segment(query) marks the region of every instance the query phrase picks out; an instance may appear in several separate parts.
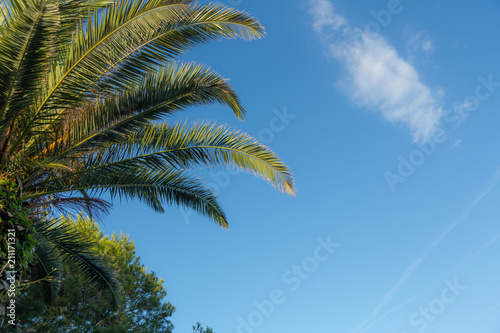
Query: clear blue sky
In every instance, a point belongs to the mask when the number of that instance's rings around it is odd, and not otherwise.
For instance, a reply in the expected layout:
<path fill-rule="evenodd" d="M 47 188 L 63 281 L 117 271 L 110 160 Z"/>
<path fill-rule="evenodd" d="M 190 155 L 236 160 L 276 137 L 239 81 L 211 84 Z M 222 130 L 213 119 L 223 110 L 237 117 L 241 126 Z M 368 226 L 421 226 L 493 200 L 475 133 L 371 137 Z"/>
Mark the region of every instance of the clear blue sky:
<path fill-rule="evenodd" d="M 222 41 L 198 48 L 185 58 L 204 63 L 231 79 L 249 113 L 244 123 L 236 120 L 229 110 L 217 105 L 190 110 L 178 116 L 189 120 L 214 119 L 259 137 L 285 160 L 296 175 L 297 197 L 283 195 L 258 178 L 221 169 L 205 173 L 208 182 L 214 184 L 229 218 L 230 231 L 224 231 L 208 220 L 173 207 L 165 214 L 156 214 L 138 202 L 117 203 L 103 227 L 108 232 L 123 230 L 132 236 L 143 262 L 165 280 L 169 299 L 178 309 L 172 318 L 176 332 L 191 332 L 191 325 L 198 321 L 213 328 L 216 333 L 288 333 L 292 332 L 389 333 L 437 332 L 474 333 L 500 332 L 500 183 L 500 44 L 498 40 L 500 5 L 499 1 L 354 1 L 302 0 L 297 1 L 225 0 L 236 7 L 251 13 L 265 25 L 267 34 L 263 40 L 245 42 L 240 40 Z"/>

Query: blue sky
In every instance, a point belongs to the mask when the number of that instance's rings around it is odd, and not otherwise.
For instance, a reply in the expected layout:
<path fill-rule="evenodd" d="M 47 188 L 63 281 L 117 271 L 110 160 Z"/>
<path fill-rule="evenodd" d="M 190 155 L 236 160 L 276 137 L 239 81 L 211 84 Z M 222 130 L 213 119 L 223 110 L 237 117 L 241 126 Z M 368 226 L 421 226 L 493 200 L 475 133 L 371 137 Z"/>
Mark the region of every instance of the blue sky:
<path fill-rule="evenodd" d="M 293 170 L 298 190 L 296 198 L 283 195 L 261 180 L 232 170 L 218 169 L 203 174 L 216 190 L 230 221 L 230 231 L 222 230 L 207 219 L 174 207 L 159 215 L 138 202 L 117 203 L 103 226 L 107 232 L 122 230 L 132 236 L 143 262 L 165 280 L 169 299 L 178 309 L 172 318 L 176 332 L 189 332 L 196 320 L 213 328 L 216 333 L 337 332 L 347 333 L 500 332 L 500 172 L 500 47 L 494 38 L 500 29 L 500 2 L 490 0 L 477 4 L 466 1 L 355 1 L 302 0 L 298 1 L 229 0 L 225 3 L 252 14 L 266 26 L 266 38 L 256 41 L 222 41 L 198 48 L 185 58 L 207 64 L 231 80 L 249 113 L 245 122 L 238 122 L 227 109 L 217 105 L 192 109 L 178 116 L 180 120 L 217 120 L 254 135 L 278 153 Z"/>

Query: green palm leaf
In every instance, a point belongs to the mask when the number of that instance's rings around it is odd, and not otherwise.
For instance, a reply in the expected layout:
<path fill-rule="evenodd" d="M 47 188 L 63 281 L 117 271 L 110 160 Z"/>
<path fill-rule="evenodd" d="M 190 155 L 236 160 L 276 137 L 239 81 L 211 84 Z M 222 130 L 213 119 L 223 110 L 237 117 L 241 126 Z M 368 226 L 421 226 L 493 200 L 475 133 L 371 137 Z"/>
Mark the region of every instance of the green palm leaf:
<path fill-rule="evenodd" d="M 221 37 L 226 38 L 234 37 L 253 38 L 261 36 L 263 28 L 255 20 L 241 12 L 216 5 L 196 6 L 185 6 L 188 1 L 146 0 L 140 1 L 126 0 L 104 10 L 100 18 L 96 12 L 78 31 L 73 46 L 69 49 L 64 68 L 56 67 L 49 77 L 47 88 L 41 100 L 29 114 L 28 120 L 12 146 L 11 151 L 17 148 L 22 139 L 28 135 L 30 128 L 47 124 L 47 111 L 60 109 L 67 110 L 69 106 L 75 106 L 87 99 L 108 95 L 135 84 L 145 70 L 151 70 L 153 66 L 177 56 L 195 46 Z"/>
<path fill-rule="evenodd" d="M 127 136 L 152 122 L 180 110 L 199 105 L 219 103 L 229 106 L 238 118 L 243 118 L 245 112 L 235 91 L 222 76 L 204 66 L 190 63 L 186 64 L 169 64 L 146 73 L 142 79 L 134 86 L 108 99 L 98 101 L 94 104 L 87 105 L 72 117 L 77 119 L 61 129 L 61 133 L 66 133 L 68 139 L 56 142 L 52 150 L 55 155 L 54 160 L 71 157 L 111 143 L 123 141 Z M 40 137 L 33 137 L 32 142 L 34 148 L 39 147 L 35 141 Z M 28 151 L 27 154 L 37 154 L 41 151 Z"/>
<path fill-rule="evenodd" d="M 112 306 L 116 308 L 120 301 L 120 285 L 115 276 L 115 272 L 101 259 L 100 255 L 93 250 L 93 244 L 86 239 L 85 235 L 82 235 L 80 231 L 73 226 L 61 220 L 57 220 L 49 221 L 47 220 L 37 223 L 36 228 L 37 234 L 42 240 L 42 244 L 50 244 L 52 250 L 46 246 L 45 251 L 41 251 L 47 256 L 52 256 L 51 260 L 54 261 L 54 256 L 59 255 L 61 260 L 68 261 L 76 265 L 80 270 L 82 275 L 99 290 L 104 292 L 110 295 L 112 300 Z"/>
<path fill-rule="evenodd" d="M 56 298 L 61 286 L 62 270 L 62 265 L 61 258 L 58 256 L 56 251 L 50 242 L 42 238 L 38 240 L 37 244 L 35 248 L 35 253 L 37 260 L 35 271 L 36 272 L 33 277 L 33 280 L 41 280 L 43 288 L 42 289 L 43 295 L 47 304 L 52 304 Z"/>
<path fill-rule="evenodd" d="M 265 179 L 282 191 L 289 194 L 294 194 L 294 182 L 290 170 L 276 154 L 247 134 L 232 130 L 225 126 L 219 126 L 215 124 L 196 124 L 188 126 L 184 124 L 178 124 L 173 126 L 166 124 L 150 124 L 131 135 L 126 141 L 110 146 L 105 150 L 89 157 L 84 163 L 85 167 L 73 175 L 94 172 L 100 172 L 112 167 L 121 172 L 129 168 L 149 168 L 153 170 L 159 170 L 167 168 L 189 168 L 195 165 L 214 166 L 221 166 L 230 165 L 248 171 Z"/>
<path fill-rule="evenodd" d="M 227 219 L 212 190 L 204 185 L 200 180 L 189 175 L 181 170 L 170 167 L 166 167 L 160 170 L 155 170 L 141 166 L 134 167 L 130 165 L 109 164 L 78 174 L 70 174 L 65 177 L 48 180 L 40 185 L 40 191 L 24 197 L 25 200 L 33 201 L 39 198 L 67 192 L 87 191 L 92 195 L 108 192 L 112 198 L 127 199 L 139 199 L 158 212 L 164 212 L 164 204 L 182 206 L 192 209 L 210 218 L 222 227 L 227 228 Z"/>
<path fill-rule="evenodd" d="M 55 35 L 58 16 L 58 6 L 53 3 L 38 2 L 35 6 L 22 11 L 16 21 L 7 28 L 0 37 L 0 81 L 0 133 L 5 133 L 8 126 L 12 126 L 12 119 L 31 108 L 31 101 L 35 98 L 42 77 L 50 64 L 48 55 L 53 49 L 53 39 Z"/>

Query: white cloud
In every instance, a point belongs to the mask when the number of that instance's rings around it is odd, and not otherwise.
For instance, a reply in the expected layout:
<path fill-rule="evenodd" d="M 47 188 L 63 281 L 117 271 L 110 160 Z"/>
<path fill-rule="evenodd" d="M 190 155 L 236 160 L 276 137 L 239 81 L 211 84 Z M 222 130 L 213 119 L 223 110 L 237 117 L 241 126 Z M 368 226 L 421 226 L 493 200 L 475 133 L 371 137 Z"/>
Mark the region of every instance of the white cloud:
<path fill-rule="evenodd" d="M 422 83 L 415 68 L 399 56 L 396 50 L 379 34 L 365 33 L 360 29 L 350 27 L 346 19 L 335 12 L 333 4 L 327 0 L 310 0 L 309 12 L 313 18 L 313 27 L 327 47 L 330 54 L 344 64 L 347 74 L 341 81 L 341 87 L 350 99 L 360 106 L 375 110 L 381 113 L 385 119 L 396 124 L 400 123 L 409 127 L 415 140 L 425 141 L 430 138 L 436 128 L 443 113 L 440 101 L 440 94 L 438 90 L 434 91 Z M 425 44 L 425 48 L 432 48 L 432 44 Z"/>
<path fill-rule="evenodd" d="M 335 30 L 340 28 L 342 26 L 347 24 L 345 18 L 335 13 L 334 8 L 332 3 L 326 0 L 311 0 L 311 4 L 309 12 L 314 18 L 313 27 L 317 32 L 321 33 L 325 27 L 330 28 Z"/>

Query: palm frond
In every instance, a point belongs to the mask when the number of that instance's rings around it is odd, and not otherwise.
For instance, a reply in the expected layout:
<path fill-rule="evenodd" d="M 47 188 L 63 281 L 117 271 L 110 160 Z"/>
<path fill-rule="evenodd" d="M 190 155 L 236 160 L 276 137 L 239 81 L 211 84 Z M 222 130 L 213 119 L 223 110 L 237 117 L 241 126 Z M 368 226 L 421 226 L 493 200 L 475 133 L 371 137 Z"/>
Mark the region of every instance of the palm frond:
<path fill-rule="evenodd" d="M 35 6 L 27 8 L 20 13 L 15 22 L 4 31 L 0 38 L 0 83 L 0 133 L 6 133 L 10 125 L 12 133 L 12 122 L 22 115 L 28 114 L 37 93 L 42 82 L 42 78 L 49 67 L 49 55 L 53 48 L 53 42 L 58 22 L 59 9 L 56 3 L 38 1 Z"/>
<path fill-rule="evenodd" d="M 103 148 L 103 143 L 108 144 L 122 141 L 127 136 L 153 121 L 157 121 L 165 116 L 190 107 L 218 102 L 230 107 L 236 116 L 241 119 L 245 112 L 235 91 L 222 76 L 206 67 L 190 63 L 185 64 L 168 64 L 145 74 L 137 85 L 109 99 L 87 105 L 83 110 L 79 110 L 75 120 L 70 122 L 61 130 L 68 139 L 54 142 L 50 152 L 56 161 L 61 157 L 65 158 L 88 152 L 88 149 Z M 31 154 L 40 153 L 39 149 Z M 38 138 L 34 137 L 33 142 Z"/>
<path fill-rule="evenodd" d="M 101 218 L 109 213 L 112 205 L 104 199 L 90 197 L 84 190 L 80 191 L 83 196 L 81 197 L 74 197 L 62 195 L 52 195 L 50 199 L 43 198 L 38 201 L 34 201 L 30 202 L 30 209 L 37 209 L 44 207 L 52 211 L 53 215 L 62 214 L 66 215 L 73 214 L 84 211 L 92 218 Z"/>
<path fill-rule="evenodd" d="M 224 125 L 210 124 L 194 124 L 190 125 L 182 124 L 171 125 L 165 124 L 151 124 L 136 132 L 125 142 L 112 147 L 109 152 L 125 150 L 130 155 L 147 161 L 150 157 L 153 162 L 159 158 L 163 159 L 175 167 L 188 168 L 194 165 L 217 166 L 231 165 L 250 172 L 266 180 L 283 192 L 293 195 L 295 190 L 293 177 L 289 168 L 275 153 L 252 137 L 245 133 L 231 129 Z"/>
<path fill-rule="evenodd" d="M 36 1 L 24 0 L 5 0 L 0 3 L 0 21 L 3 27 L 8 27 L 18 18 L 20 14 L 32 5 L 37 3 Z"/>
<path fill-rule="evenodd" d="M 151 70 L 154 65 L 172 59 L 196 45 L 220 38 L 229 38 L 237 36 L 244 38 L 253 38 L 261 36 L 263 29 L 257 21 L 242 12 L 217 5 L 195 6 L 186 6 L 187 1 L 177 0 L 125 0 L 106 8 L 99 17 L 97 12 L 80 27 L 68 54 L 65 58 L 65 68 L 56 67 L 56 71 L 50 75 L 46 90 L 40 102 L 36 104 L 34 112 L 29 113 L 27 122 L 12 146 L 11 151 L 15 150 L 31 128 L 47 124 L 47 110 L 67 110 L 83 102 L 103 95 L 108 96 L 135 84 L 145 70 Z"/>
<path fill-rule="evenodd" d="M 76 265 L 80 270 L 85 279 L 95 286 L 99 290 L 107 293 L 111 296 L 113 308 L 117 308 L 120 301 L 121 294 L 119 281 L 116 278 L 114 270 L 103 261 L 98 253 L 93 250 L 94 244 L 88 241 L 85 236 L 78 229 L 71 225 L 60 220 L 45 220 L 36 224 L 36 231 L 40 238 L 47 242 L 53 247 L 52 252 L 56 252 L 61 256 L 62 260 L 70 262 Z"/>
<path fill-rule="evenodd" d="M 109 169 L 124 170 L 128 168 L 147 168 L 153 170 L 161 170 L 167 168 L 175 168 L 186 169 L 195 165 L 214 166 L 221 166 L 230 165 L 250 172 L 265 179 L 280 190 L 288 194 L 294 194 L 294 182 L 291 172 L 284 162 L 272 151 L 249 135 L 215 124 L 195 124 L 191 125 L 181 124 L 171 125 L 165 124 L 150 124 L 133 134 L 123 142 L 107 147 L 107 149 L 92 155 L 86 158 L 80 171 L 76 171 L 73 175 L 91 173 Z"/>
<path fill-rule="evenodd" d="M 213 190 L 205 186 L 200 180 L 189 175 L 182 170 L 166 167 L 160 170 L 156 170 L 140 166 L 135 168 L 129 165 L 109 165 L 88 170 L 78 174 L 46 180 L 38 185 L 37 191 L 24 197 L 25 200 L 35 200 L 48 196 L 85 190 L 91 195 L 97 195 L 104 192 L 109 193 L 112 198 L 127 199 L 138 199 L 145 203 L 158 212 L 164 212 L 164 204 L 182 206 L 194 210 L 211 219 L 224 228 L 228 226 L 226 217 L 218 202 Z"/>
<path fill-rule="evenodd" d="M 61 259 L 57 252 L 54 249 L 50 242 L 42 238 L 38 240 L 35 250 L 35 255 L 37 259 L 36 266 L 34 272 L 33 280 L 41 280 L 43 297 L 46 304 L 52 304 L 56 298 L 61 286 L 62 270 L 62 264 Z"/>

